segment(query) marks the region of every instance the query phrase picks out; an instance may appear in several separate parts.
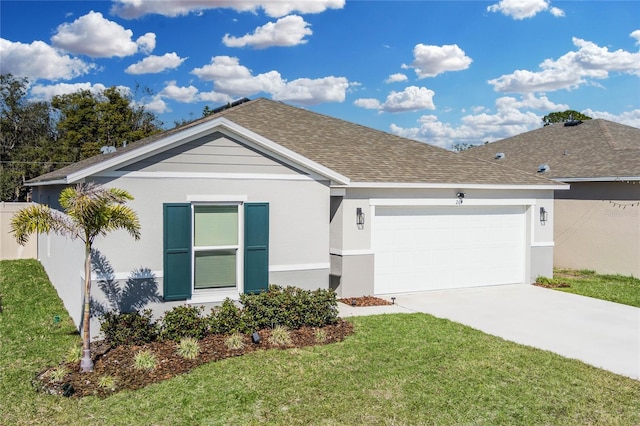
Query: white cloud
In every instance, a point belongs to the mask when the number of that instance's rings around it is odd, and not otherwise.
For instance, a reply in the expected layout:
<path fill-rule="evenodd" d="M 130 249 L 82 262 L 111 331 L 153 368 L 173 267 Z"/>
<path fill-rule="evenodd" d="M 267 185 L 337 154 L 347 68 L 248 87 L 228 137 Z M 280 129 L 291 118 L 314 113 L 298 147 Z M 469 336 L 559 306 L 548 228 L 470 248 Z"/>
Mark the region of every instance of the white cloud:
<path fill-rule="evenodd" d="M 15 42 L 0 38 L 0 73 L 5 74 L 9 73 L 34 80 L 40 79 L 55 80 L 61 79 L 66 80 L 81 76 L 87 73 L 96 66 L 89 64 L 77 58 L 73 58 L 58 51 L 42 41 L 35 41 L 30 44 Z"/>
<path fill-rule="evenodd" d="M 414 68 L 418 78 L 433 77 L 448 71 L 457 71 L 467 69 L 473 60 L 466 55 L 465 52 L 456 45 L 446 45 L 440 46 L 419 44 L 414 47 L 414 61 L 409 65 L 402 64 L 403 69 Z"/>
<path fill-rule="evenodd" d="M 375 109 L 377 110 L 381 108 L 381 103 L 377 99 L 369 98 L 362 98 L 354 101 L 354 105 L 365 109 Z"/>
<path fill-rule="evenodd" d="M 549 1 L 545 0 L 501 0 L 500 2 L 487 7 L 487 10 L 491 12 L 499 12 L 507 16 L 509 16 L 517 20 L 522 20 L 526 18 L 530 18 L 541 12 L 549 9 Z M 556 7 L 552 7 L 550 11 L 555 17 L 564 17 L 564 11 Z"/>
<path fill-rule="evenodd" d="M 506 92 L 523 93 L 553 91 L 563 89 L 571 89 L 587 83 L 592 79 L 603 79 L 608 77 L 610 72 L 622 72 L 640 75 L 640 53 L 633 53 L 621 50 L 611 52 L 605 47 L 598 46 L 594 43 L 573 37 L 573 42 L 579 51 L 572 51 L 555 60 L 547 59 L 540 64 L 542 71 L 517 70 L 510 74 L 501 76 L 495 79 L 489 80 L 489 84 L 493 85 L 495 90 L 499 92 Z"/>
<path fill-rule="evenodd" d="M 556 17 L 565 17 L 565 13 L 563 10 L 556 7 L 551 7 L 550 10 L 549 10 L 552 15 Z"/>
<path fill-rule="evenodd" d="M 148 74 L 159 73 L 168 69 L 175 69 L 184 62 L 187 58 L 181 58 L 174 52 L 168 53 L 162 56 L 154 56 L 156 55 L 149 56 L 137 63 L 133 64 L 126 68 L 125 72 L 129 74 Z"/>
<path fill-rule="evenodd" d="M 138 46 L 140 52 L 148 54 L 154 50 L 156 45 L 156 37 L 155 33 L 149 32 L 140 37 L 135 41 Z"/>
<path fill-rule="evenodd" d="M 142 36 L 136 41 L 132 40 L 133 32 L 123 27 L 117 23 L 104 18 L 100 12 L 92 11 L 70 23 L 65 23 L 58 26 L 57 33 L 52 36 L 51 40 L 53 45 L 66 51 L 78 54 L 82 54 L 92 57 L 123 57 L 133 55 L 140 50 L 147 53 L 155 48 L 155 34 L 149 33 Z"/>
<path fill-rule="evenodd" d="M 383 104 L 374 99 L 359 99 L 354 102 L 356 106 L 368 109 L 374 109 L 375 105 L 380 112 L 395 112 L 416 111 L 426 109 L 436 109 L 433 100 L 434 92 L 426 87 L 409 86 L 401 92 L 391 91 Z"/>
<path fill-rule="evenodd" d="M 636 44 L 640 44 L 640 30 L 636 30 L 631 33 L 630 32 L 630 37 L 631 37 L 637 40 L 636 43 Z"/>
<path fill-rule="evenodd" d="M 200 68 L 196 68 L 191 72 L 203 80 L 210 81 L 221 79 L 228 79 L 232 78 L 239 79 L 251 78 L 251 71 L 247 68 L 239 64 L 239 60 L 237 57 L 223 56 L 217 56 L 212 58 L 211 63 Z"/>
<path fill-rule="evenodd" d="M 274 1 L 266 0 L 264 1 L 256 1 L 268 16 L 275 17 L 285 16 L 291 13 L 296 12 L 303 14 L 314 14 L 321 13 L 328 9 L 342 9 L 345 4 L 345 0 L 315 0 L 311 1 L 307 0 L 279 1 Z"/>
<path fill-rule="evenodd" d="M 530 93 L 522 95 L 520 101 L 513 97 L 501 97 L 496 100 L 496 107 L 498 110 L 521 109 L 532 109 L 542 111 L 563 111 L 569 109 L 569 105 L 565 104 L 557 104 L 551 101 L 545 96 L 537 97 Z"/>
<path fill-rule="evenodd" d="M 233 9 L 239 12 L 255 12 L 261 9 L 270 17 L 281 17 L 296 12 L 302 14 L 321 13 L 328 9 L 340 9 L 344 7 L 346 0 L 294 0 L 290 1 L 254 0 L 215 0 L 164 1 L 150 0 L 115 0 L 111 12 L 116 15 L 129 19 L 137 18 L 149 14 L 159 14 L 164 16 L 173 17 L 195 13 L 200 13 L 207 9 L 226 8 Z"/>
<path fill-rule="evenodd" d="M 640 128 L 640 109 L 630 110 L 617 115 L 608 112 L 594 111 L 590 109 L 585 110 L 580 112 L 586 115 L 593 118 L 599 118 L 627 125 L 638 128 Z"/>
<path fill-rule="evenodd" d="M 219 103 L 230 103 L 233 99 L 228 95 L 224 94 L 213 91 L 209 92 L 202 92 L 199 94 L 199 98 L 201 101 Z"/>
<path fill-rule="evenodd" d="M 195 69 L 191 72 L 203 80 L 213 81 L 215 91 L 233 97 L 242 97 L 262 92 L 271 94 L 274 99 L 309 105 L 324 102 L 342 102 L 345 98 L 346 90 L 350 87 L 347 78 L 333 76 L 315 79 L 302 78 L 288 82 L 282 78 L 279 72 L 273 70 L 268 72 L 255 75 L 246 67 L 240 64 L 238 57 L 218 56 L 212 58 L 211 63 L 202 67 Z"/>
<path fill-rule="evenodd" d="M 198 92 L 197 88 L 191 85 L 187 87 L 180 87 L 176 85 L 176 81 L 170 81 L 165 87 L 159 94 L 162 98 L 166 98 L 178 101 L 184 103 L 190 103 L 196 100 L 196 96 Z"/>
<path fill-rule="evenodd" d="M 304 37 L 313 34 L 308 24 L 302 17 L 295 15 L 290 15 L 277 20 L 275 23 L 270 22 L 256 29 L 253 34 L 248 34 L 241 37 L 234 37 L 227 34 L 223 37 L 223 43 L 229 47 L 240 47 L 251 46 L 257 49 L 262 49 L 277 46 L 294 46 L 307 43 Z"/>
<path fill-rule="evenodd" d="M 304 105 L 312 105 L 324 102 L 344 102 L 346 95 L 346 91 L 349 86 L 348 80 L 343 77 L 338 77 L 330 76 L 328 77 L 314 79 L 302 78 L 286 83 L 273 93 L 273 100 L 286 101 Z"/>
<path fill-rule="evenodd" d="M 566 105 L 554 103 L 544 96 L 537 98 L 532 95 L 525 95 L 518 99 L 511 97 L 502 97 L 495 101 L 496 111 L 492 113 L 486 108 L 478 106 L 472 108 L 473 113 L 462 117 L 459 126 L 440 121 L 436 115 L 424 115 L 418 119 L 418 127 L 405 128 L 392 124 L 390 129 L 392 133 L 449 149 L 458 144 L 467 144 L 476 145 L 509 137 L 538 128 L 542 125 L 540 112 L 563 110 L 570 108 Z"/>
<path fill-rule="evenodd" d="M 32 87 L 30 93 L 35 98 L 43 100 L 50 100 L 55 96 L 75 93 L 79 91 L 87 90 L 94 94 L 99 94 L 108 88 L 104 85 L 99 83 L 92 83 L 87 82 L 83 83 L 76 83 L 72 84 L 64 83 L 60 83 L 52 85 L 36 85 Z M 131 94 L 130 88 L 123 86 L 116 86 L 123 95 L 128 96 Z"/>
<path fill-rule="evenodd" d="M 396 73 L 391 75 L 385 80 L 385 83 L 389 84 L 397 82 L 403 82 L 408 80 L 408 77 L 404 74 L 400 73 Z"/>
<path fill-rule="evenodd" d="M 160 114 L 170 111 L 170 110 L 166 102 L 162 98 L 160 95 L 156 95 L 148 102 L 142 104 L 147 111 L 155 113 Z"/>
<path fill-rule="evenodd" d="M 262 92 L 272 94 L 278 91 L 284 82 L 279 72 L 275 71 L 271 71 L 253 76 L 243 76 L 215 79 L 214 84 L 216 91 L 227 94 L 233 97 L 243 97 Z"/>

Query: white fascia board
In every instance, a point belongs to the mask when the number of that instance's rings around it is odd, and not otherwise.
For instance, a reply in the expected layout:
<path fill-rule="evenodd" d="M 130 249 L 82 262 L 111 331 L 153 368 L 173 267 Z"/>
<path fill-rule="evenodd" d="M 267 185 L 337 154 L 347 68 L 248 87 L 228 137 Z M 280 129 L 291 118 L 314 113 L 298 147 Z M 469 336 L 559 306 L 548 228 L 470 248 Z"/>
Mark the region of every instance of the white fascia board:
<path fill-rule="evenodd" d="M 311 176 L 299 174 L 284 174 L 246 173 L 242 174 L 236 173 L 219 173 L 197 172 L 146 172 L 108 171 L 97 173 L 94 176 L 100 177 L 119 178 L 162 179 L 206 179 L 229 180 L 272 180 L 295 181 L 311 181 L 315 179 Z"/>
<path fill-rule="evenodd" d="M 226 134 L 230 132 L 240 136 L 263 150 L 280 157 L 284 160 L 299 165 L 340 184 L 349 184 L 348 178 L 299 154 L 261 136 L 223 117 L 220 117 L 173 134 L 123 154 L 111 158 L 67 176 L 67 183 L 72 183 L 84 178 L 135 160 L 139 158 L 161 152 L 176 145 L 186 143 L 203 135 L 218 131 Z"/>
<path fill-rule="evenodd" d="M 454 190 L 471 189 L 502 190 L 511 190 L 515 189 L 524 190 L 556 190 L 569 189 L 570 185 L 559 182 L 555 184 L 535 185 L 501 184 L 467 184 L 445 183 L 415 183 L 371 182 L 352 182 L 344 186 L 332 186 L 335 188 L 367 188 L 414 189 L 456 189 Z"/>
<path fill-rule="evenodd" d="M 58 179 L 60 180 L 45 181 L 41 182 L 27 183 L 23 184 L 28 187 L 35 186 L 58 185 L 65 185 L 69 183 L 70 182 L 66 179 Z"/>
<path fill-rule="evenodd" d="M 613 182 L 636 181 L 640 181 L 640 176 L 634 176 L 632 177 L 593 177 L 571 178 L 554 178 L 554 180 L 565 182 L 608 182 Z"/>
<path fill-rule="evenodd" d="M 536 205 L 537 199 L 487 199 L 464 198 L 461 203 L 458 198 L 422 198 L 420 199 L 371 199 L 369 203 L 372 206 L 458 206 L 462 207 L 469 206 L 528 206 Z"/>

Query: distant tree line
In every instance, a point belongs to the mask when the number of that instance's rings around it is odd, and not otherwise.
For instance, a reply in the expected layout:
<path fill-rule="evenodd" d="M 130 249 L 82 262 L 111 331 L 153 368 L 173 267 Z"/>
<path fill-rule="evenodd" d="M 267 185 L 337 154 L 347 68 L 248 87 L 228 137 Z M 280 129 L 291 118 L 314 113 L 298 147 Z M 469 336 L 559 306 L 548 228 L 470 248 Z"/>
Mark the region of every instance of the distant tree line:
<path fill-rule="evenodd" d="M 542 120 L 543 122 L 543 126 L 547 126 L 554 123 L 559 123 L 571 121 L 582 121 L 591 120 L 592 118 L 586 115 L 581 113 L 574 110 L 566 110 L 561 112 L 553 112 L 549 114 L 544 116 Z"/>
<path fill-rule="evenodd" d="M 55 96 L 49 101 L 39 101 L 26 98 L 30 83 L 28 79 L 6 74 L 0 76 L 0 201 L 21 201 L 26 199 L 28 190 L 24 185 L 25 181 L 75 162 L 101 153 L 100 149 L 104 146 L 119 147 L 163 130 L 162 123 L 154 114 L 135 104 L 130 96 L 114 86 L 97 93 L 85 89 L 69 94 Z"/>

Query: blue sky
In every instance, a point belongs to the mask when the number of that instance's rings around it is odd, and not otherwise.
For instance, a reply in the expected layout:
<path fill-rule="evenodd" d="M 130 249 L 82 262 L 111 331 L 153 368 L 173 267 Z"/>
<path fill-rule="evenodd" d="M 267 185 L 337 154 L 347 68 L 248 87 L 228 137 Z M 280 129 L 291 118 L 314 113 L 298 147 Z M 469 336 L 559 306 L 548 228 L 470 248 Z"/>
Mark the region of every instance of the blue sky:
<path fill-rule="evenodd" d="M 176 120 L 200 118 L 205 104 L 212 108 L 243 97 L 274 99 L 328 115 L 447 148 L 457 144 L 476 144 L 497 140 L 540 127 L 542 117 L 550 112 L 573 109 L 591 116 L 640 127 L 640 3 L 636 1 L 571 1 L 527 0 L 464 1 L 384 1 L 304 0 L 292 1 L 229 0 L 10 1 L 0 0 L 0 72 L 31 78 L 29 96 L 37 100 L 82 89 L 98 90 L 117 85 L 158 115 L 168 129 Z"/>

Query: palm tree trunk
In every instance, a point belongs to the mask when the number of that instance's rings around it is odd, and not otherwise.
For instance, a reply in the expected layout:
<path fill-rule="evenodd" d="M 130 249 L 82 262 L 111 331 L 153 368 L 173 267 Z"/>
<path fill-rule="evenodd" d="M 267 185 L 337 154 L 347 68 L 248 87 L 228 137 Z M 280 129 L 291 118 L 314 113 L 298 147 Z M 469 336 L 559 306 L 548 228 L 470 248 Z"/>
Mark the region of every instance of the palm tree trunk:
<path fill-rule="evenodd" d="M 80 363 L 81 371 L 84 372 L 93 372 L 93 362 L 91 358 L 90 345 L 90 299 L 91 277 L 91 248 L 89 243 L 87 242 L 85 246 L 85 272 L 84 295 L 83 324 L 83 356 Z"/>

